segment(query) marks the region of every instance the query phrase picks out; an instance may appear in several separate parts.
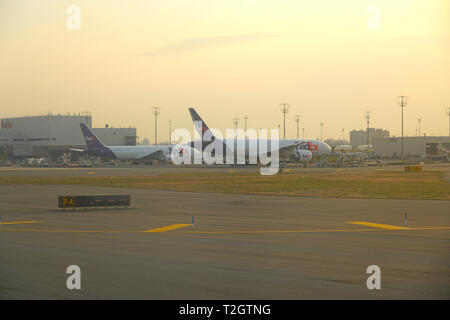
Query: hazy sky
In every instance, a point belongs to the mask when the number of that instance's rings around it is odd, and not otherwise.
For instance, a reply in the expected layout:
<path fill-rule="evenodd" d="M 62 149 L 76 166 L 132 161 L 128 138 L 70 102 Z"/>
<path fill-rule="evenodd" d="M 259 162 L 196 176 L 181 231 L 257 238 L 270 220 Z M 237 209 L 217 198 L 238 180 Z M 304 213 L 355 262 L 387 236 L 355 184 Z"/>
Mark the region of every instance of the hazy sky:
<path fill-rule="evenodd" d="M 396 136 L 400 133 L 401 112 L 396 100 L 397 95 L 408 95 L 409 99 L 405 114 L 405 135 L 415 135 L 418 118 L 422 118 L 421 132 L 431 135 L 448 135 L 448 118 L 445 113 L 450 104 L 450 1 L 446 0 L 328 0 L 305 1 L 295 0 L 165 0 L 123 0 L 0 0 L 0 117 L 91 111 L 94 126 L 136 126 L 140 137 L 154 140 L 152 107 L 160 106 L 159 131 L 160 140 L 167 140 L 169 117 L 173 121 L 172 128 L 193 127 L 186 107 L 195 106 L 210 128 L 233 128 L 233 117 L 243 118 L 247 113 L 249 128 L 275 128 L 283 122 L 278 104 L 285 102 L 291 105 L 286 119 L 288 136 L 294 138 L 296 134 L 295 114 L 302 114 L 301 123 L 307 138 L 320 138 L 320 122 L 324 122 L 324 137 L 341 138 L 343 127 L 347 138 L 348 130 L 365 128 L 364 111 L 372 111 L 372 126 L 388 129 Z M 81 29 L 71 31 L 65 23 L 69 16 L 65 9 L 73 3 L 81 8 Z M 379 7 L 379 25 L 375 17 Z"/>

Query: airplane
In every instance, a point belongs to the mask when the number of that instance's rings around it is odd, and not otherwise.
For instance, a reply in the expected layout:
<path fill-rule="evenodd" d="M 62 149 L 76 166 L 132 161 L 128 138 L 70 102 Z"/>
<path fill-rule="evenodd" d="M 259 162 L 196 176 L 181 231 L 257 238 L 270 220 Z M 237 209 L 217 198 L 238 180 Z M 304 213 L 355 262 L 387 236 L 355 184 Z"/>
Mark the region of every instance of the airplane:
<path fill-rule="evenodd" d="M 179 148 L 174 151 L 180 153 L 189 152 L 190 147 L 184 146 L 163 145 L 159 146 L 106 146 L 101 141 L 89 127 L 83 123 L 79 123 L 87 146 L 87 150 L 79 149 L 70 149 L 70 151 L 80 152 L 82 154 L 110 159 L 125 160 L 158 160 L 163 161 L 170 160 L 173 148 Z"/>
<path fill-rule="evenodd" d="M 331 149 L 329 145 L 322 141 L 309 139 L 308 140 L 292 139 L 279 139 L 279 153 L 280 161 L 285 162 L 298 162 L 302 163 L 306 166 L 307 163 L 311 161 L 313 156 L 319 156 L 331 154 Z M 197 128 L 199 133 L 202 137 L 210 130 L 206 124 L 193 107 L 189 109 L 191 117 L 194 122 L 201 122 L 201 128 Z M 245 154 L 248 155 L 249 151 L 249 146 L 254 139 L 248 138 L 245 142 Z M 222 142 L 224 149 L 223 153 L 225 156 L 227 149 L 236 150 L 236 148 L 231 148 Z M 211 141 L 215 141 L 216 137 L 211 133 Z M 209 145 L 209 141 L 204 141 L 203 142 L 203 149 L 205 146 L 205 142 Z M 235 145 L 239 143 L 239 140 L 235 140 Z M 268 148 L 270 148 L 270 139 L 268 142 Z M 255 141 L 258 146 L 260 141 Z"/>

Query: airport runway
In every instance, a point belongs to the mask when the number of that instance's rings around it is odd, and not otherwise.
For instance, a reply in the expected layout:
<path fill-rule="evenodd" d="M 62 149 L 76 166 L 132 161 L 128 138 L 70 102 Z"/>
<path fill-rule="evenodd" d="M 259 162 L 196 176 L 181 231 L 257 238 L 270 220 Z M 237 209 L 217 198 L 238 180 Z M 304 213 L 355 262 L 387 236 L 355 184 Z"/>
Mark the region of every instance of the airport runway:
<path fill-rule="evenodd" d="M 33 223 L 4 224 L 0 226 L 0 299 L 330 299 L 450 299 L 450 222 L 449 201 L 341 199 L 305 198 L 282 196 L 264 196 L 179 192 L 74 186 L 0 186 L 0 211 L 4 223 L 37 221 Z M 132 208 L 82 211 L 57 210 L 57 196 L 65 194 L 129 194 L 132 198 Z M 67 290 L 66 285 L 66 267 L 77 264 L 81 269 L 81 290 Z M 381 290 L 368 290 L 366 267 L 377 264 L 381 269 Z M 187 224 L 183 228 L 145 232 L 175 224 Z M 195 225 L 191 225 L 193 215 Z"/>

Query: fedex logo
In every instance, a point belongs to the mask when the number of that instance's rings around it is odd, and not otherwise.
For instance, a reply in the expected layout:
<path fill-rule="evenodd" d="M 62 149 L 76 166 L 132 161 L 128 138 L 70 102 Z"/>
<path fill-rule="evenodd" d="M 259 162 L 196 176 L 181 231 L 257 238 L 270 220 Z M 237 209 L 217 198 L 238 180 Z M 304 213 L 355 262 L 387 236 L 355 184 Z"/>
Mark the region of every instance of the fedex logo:
<path fill-rule="evenodd" d="M 308 141 L 307 143 L 308 147 L 308 150 L 313 151 L 318 151 L 318 144 L 313 144 L 312 142 Z"/>
<path fill-rule="evenodd" d="M 314 144 L 310 141 L 306 141 L 297 146 L 297 149 L 300 150 L 308 150 L 312 152 L 313 151 L 319 151 L 318 148 L 318 144 Z"/>
<path fill-rule="evenodd" d="M 95 137 L 91 136 L 92 137 L 86 137 L 85 140 L 88 141 L 95 141 L 96 140 Z"/>

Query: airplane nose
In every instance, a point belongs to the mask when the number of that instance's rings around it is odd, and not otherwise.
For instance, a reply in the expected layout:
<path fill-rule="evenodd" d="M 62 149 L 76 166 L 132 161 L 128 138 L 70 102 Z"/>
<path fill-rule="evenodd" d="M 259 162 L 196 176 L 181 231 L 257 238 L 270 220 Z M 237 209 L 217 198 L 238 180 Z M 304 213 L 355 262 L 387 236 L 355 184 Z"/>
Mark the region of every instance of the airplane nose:
<path fill-rule="evenodd" d="M 326 143 L 322 142 L 321 145 L 322 148 L 321 148 L 324 152 L 324 154 L 331 154 L 332 150 L 330 146 Z"/>

